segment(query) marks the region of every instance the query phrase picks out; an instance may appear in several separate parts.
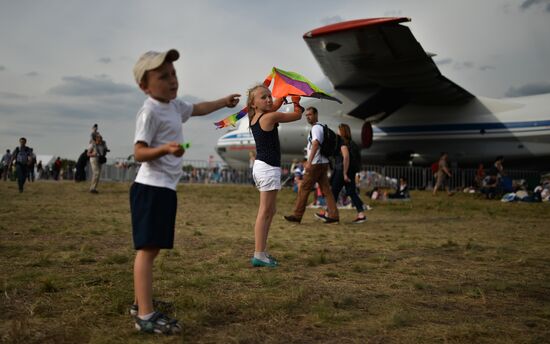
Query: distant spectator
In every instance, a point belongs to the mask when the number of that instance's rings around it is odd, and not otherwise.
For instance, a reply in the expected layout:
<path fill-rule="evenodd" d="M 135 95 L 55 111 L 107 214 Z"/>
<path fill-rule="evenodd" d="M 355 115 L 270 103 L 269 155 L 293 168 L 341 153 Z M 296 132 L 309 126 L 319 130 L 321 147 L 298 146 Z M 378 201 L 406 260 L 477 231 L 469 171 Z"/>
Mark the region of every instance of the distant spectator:
<path fill-rule="evenodd" d="M 29 182 L 34 182 L 35 180 L 35 167 L 37 162 L 36 160 L 36 156 L 32 148 L 30 148 L 31 154 L 29 160 L 29 165 L 27 178 Z"/>
<path fill-rule="evenodd" d="M 44 170 L 43 174 L 41 178 L 44 179 L 48 180 L 50 178 L 51 174 L 51 167 L 49 165 L 45 165 L 47 166 L 44 166 Z"/>
<path fill-rule="evenodd" d="M 534 189 L 534 194 L 537 199 L 535 200 L 537 201 L 546 202 L 550 201 L 550 186 L 547 182 L 547 184 L 539 185 Z"/>
<path fill-rule="evenodd" d="M 504 177 L 506 175 L 504 169 L 503 163 L 504 161 L 504 157 L 502 156 L 497 156 L 494 163 L 494 167 L 497 171 L 500 178 Z"/>
<path fill-rule="evenodd" d="M 87 180 L 86 179 L 86 173 L 85 169 L 88 163 L 89 159 L 88 154 L 87 155 L 88 151 L 86 148 L 81 154 L 78 159 L 76 165 L 75 182 L 79 182 Z"/>
<path fill-rule="evenodd" d="M 299 187 L 303 179 L 304 173 L 304 161 L 308 161 L 304 158 L 303 161 L 297 162 L 292 171 L 294 176 L 293 191 L 294 192 L 298 192 Z"/>
<path fill-rule="evenodd" d="M 10 165 L 15 163 L 16 173 L 18 182 L 19 192 L 22 193 L 23 191 L 25 182 L 27 178 L 28 172 L 28 168 L 30 163 L 31 155 L 31 149 L 26 146 L 27 140 L 23 137 L 19 139 L 20 146 L 15 148 L 11 158 Z"/>
<path fill-rule="evenodd" d="M 313 202 L 307 207 L 314 208 L 321 208 L 326 206 L 327 204 L 326 199 L 323 193 L 319 184 L 320 183 L 316 183 L 314 184 L 313 193 Z M 324 211 L 319 214 L 327 214 Z"/>
<path fill-rule="evenodd" d="M 62 164 L 61 158 L 59 157 L 57 157 L 53 164 L 53 176 L 54 180 L 59 180 Z"/>
<path fill-rule="evenodd" d="M 92 131 L 90 137 L 89 143 L 92 144 L 94 142 L 95 142 L 96 137 L 99 133 L 98 130 L 98 125 L 96 124 L 95 123 L 92 127 Z"/>
<path fill-rule="evenodd" d="M 443 152 L 440 157 L 438 164 L 437 176 L 436 183 L 433 190 L 433 195 L 435 196 L 439 188 L 445 188 L 449 196 L 453 195 L 452 194 L 449 187 L 449 178 L 451 178 L 451 173 L 448 167 L 448 154 L 445 152 Z"/>
<path fill-rule="evenodd" d="M 95 135 L 95 141 L 89 145 L 87 152 L 87 156 L 88 156 L 90 160 L 90 164 L 92 171 L 92 176 L 90 188 L 90 193 L 96 194 L 98 193 L 97 188 L 99 182 L 102 164 L 100 158 L 101 160 L 101 153 L 103 149 L 103 141 L 101 135 Z"/>
<path fill-rule="evenodd" d="M 474 185 L 475 188 L 480 189 L 483 185 L 483 181 L 485 177 L 485 172 L 483 163 L 480 163 L 476 172 L 475 178 Z"/>
<path fill-rule="evenodd" d="M 485 195 L 487 199 L 494 199 L 497 195 L 497 190 L 499 183 L 498 175 L 495 169 L 490 169 L 489 170 L 486 177 L 484 178 L 481 189 L 480 188 L 481 193 Z"/>
<path fill-rule="evenodd" d="M 507 177 L 503 166 L 504 158 L 503 156 L 497 156 L 492 166 L 487 170 L 487 175 L 491 176 L 490 180 L 490 184 L 496 183 L 495 192 L 499 195 L 505 192 L 512 192 L 512 182 L 511 178 Z"/>
<path fill-rule="evenodd" d="M 6 181 L 9 174 L 9 170 L 11 161 L 11 154 L 9 149 L 7 149 L 0 162 L 0 177 L 5 181 Z"/>
<path fill-rule="evenodd" d="M 409 199 L 410 197 L 408 185 L 407 180 L 404 176 L 399 179 L 399 185 L 395 192 L 387 195 L 388 200 L 389 199 Z"/>
<path fill-rule="evenodd" d="M 39 179 L 43 178 L 43 171 L 44 173 L 43 166 L 41 159 L 40 162 L 39 160 L 36 167 L 37 171 L 37 175 L 36 178 Z"/>
<path fill-rule="evenodd" d="M 381 191 L 379 187 L 374 187 L 372 191 L 369 193 L 367 193 L 367 197 L 368 196 L 373 200 L 384 200 L 385 198 L 385 193 Z"/>

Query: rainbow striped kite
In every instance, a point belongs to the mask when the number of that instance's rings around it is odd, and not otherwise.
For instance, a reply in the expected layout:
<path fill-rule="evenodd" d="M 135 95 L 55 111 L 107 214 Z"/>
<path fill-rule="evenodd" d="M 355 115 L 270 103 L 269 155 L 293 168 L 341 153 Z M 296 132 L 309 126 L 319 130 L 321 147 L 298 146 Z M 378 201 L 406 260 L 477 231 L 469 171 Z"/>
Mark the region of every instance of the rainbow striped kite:
<path fill-rule="evenodd" d="M 319 88 L 303 76 L 297 73 L 286 71 L 273 67 L 271 72 L 266 78 L 263 83 L 268 88 L 273 81 L 272 94 L 273 98 L 283 98 L 289 96 L 313 97 L 315 98 L 335 101 L 342 103 L 339 99 L 331 96 Z M 218 122 L 214 123 L 218 129 L 224 128 L 230 126 L 235 126 L 238 121 L 247 114 L 247 106 L 237 113 L 233 114 Z"/>
<path fill-rule="evenodd" d="M 220 121 L 213 123 L 216 125 L 217 129 L 221 129 L 230 126 L 235 126 L 238 121 L 248 113 L 248 111 L 247 107 L 245 107 L 237 113 L 231 115 Z"/>

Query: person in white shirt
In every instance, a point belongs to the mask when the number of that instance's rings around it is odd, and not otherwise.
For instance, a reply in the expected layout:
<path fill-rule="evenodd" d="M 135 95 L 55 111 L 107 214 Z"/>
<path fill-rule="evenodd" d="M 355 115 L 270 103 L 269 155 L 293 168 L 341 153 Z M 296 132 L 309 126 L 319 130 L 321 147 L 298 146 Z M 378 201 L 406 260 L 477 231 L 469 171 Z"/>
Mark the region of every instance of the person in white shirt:
<path fill-rule="evenodd" d="M 329 159 L 321 154 L 320 147 L 323 141 L 323 126 L 318 123 L 318 112 L 316 108 L 312 107 L 308 107 L 305 112 L 306 119 L 312 128 L 308 137 L 307 150 L 307 160 L 304 164 L 304 177 L 299 189 L 293 214 L 284 216 L 286 221 L 300 223 L 304 214 L 308 197 L 312 189 L 317 181 L 325 198 L 327 203 L 327 214 L 319 219 L 326 223 L 339 223 L 339 215 L 335 200 L 332 193 L 328 177 L 329 163 Z"/>
<path fill-rule="evenodd" d="M 150 51 L 142 55 L 134 67 L 134 77 L 141 90 L 148 96 L 137 115 L 134 143 L 134 159 L 142 164 L 130 191 L 130 203 L 134 246 L 137 251 L 134 264 L 134 279 L 135 301 L 130 310 L 131 314 L 135 315 L 135 327 L 140 331 L 150 333 L 158 332 L 169 334 L 181 332 L 181 327 L 176 320 L 153 310 L 152 281 L 153 263 L 160 250 L 173 248 L 175 222 L 177 205 L 176 186 L 182 174 L 182 155 L 184 154 L 182 124 L 192 116 L 202 116 L 224 107 L 233 107 L 237 105 L 240 95 L 235 93 L 217 100 L 193 104 L 177 99 L 178 81 L 173 63 L 179 58 L 179 52 L 173 49 L 162 53 Z"/>

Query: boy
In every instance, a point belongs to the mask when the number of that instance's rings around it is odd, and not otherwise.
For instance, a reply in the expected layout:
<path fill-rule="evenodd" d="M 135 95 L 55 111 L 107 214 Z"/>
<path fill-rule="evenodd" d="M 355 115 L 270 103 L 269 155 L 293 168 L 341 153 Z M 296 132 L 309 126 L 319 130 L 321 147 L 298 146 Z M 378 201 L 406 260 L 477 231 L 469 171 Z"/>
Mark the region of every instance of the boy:
<path fill-rule="evenodd" d="M 182 157 L 184 150 L 180 144 L 184 142 L 182 131 L 182 123 L 187 121 L 190 116 L 202 116 L 226 106 L 233 107 L 237 105 L 240 95 L 233 94 L 214 101 L 193 104 L 177 99 L 178 81 L 173 64 L 179 57 L 179 53 L 173 49 L 166 52 L 149 51 L 141 56 L 133 70 L 135 79 L 140 88 L 148 97 L 137 115 L 134 148 L 135 161 L 143 162 L 130 191 L 130 201 L 134 247 L 137 251 L 134 264 L 135 303 L 130 310 L 135 316 L 135 328 L 142 332 L 171 334 L 181 332 L 181 327 L 177 321 L 153 309 L 152 288 L 153 263 L 160 250 L 173 248 L 175 220 L 177 207 L 176 186 L 182 174 Z"/>

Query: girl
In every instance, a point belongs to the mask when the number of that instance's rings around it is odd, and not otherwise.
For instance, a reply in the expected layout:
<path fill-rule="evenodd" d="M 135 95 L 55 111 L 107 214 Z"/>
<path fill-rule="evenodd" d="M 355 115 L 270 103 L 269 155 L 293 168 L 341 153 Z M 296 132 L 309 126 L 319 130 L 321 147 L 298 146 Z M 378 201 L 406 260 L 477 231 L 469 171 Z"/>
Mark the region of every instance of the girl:
<path fill-rule="evenodd" d="M 364 213 L 364 205 L 357 193 L 355 181 L 355 174 L 360 170 L 361 162 L 360 151 L 356 144 L 352 141 L 350 128 L 347 124 L 341 123 L 339 126 L 339 134 L 341 141 L 341 148 L 339 153 L 335 158 L 335 164 L 331 179 L 331 190 L 336 200 L 343 187 L 345 187 L 346 193 L 350 198 L 357 211 L 357 216 L 353 223 L 360 223 L 365 222 L 367 218 Z"/>
<path fill-rule="evenodd" d="M 294 104 L 293 112 L 288 113 L 276 112 L 283 103 L 283 98 L 273 101 L 270 90 L 265 85 L 257 85 L 249 90 L 247 104 L 248 110 L 249 124 L 256 143 L 256 157 L 253 167 L 253 176 L 256 186 L 260 192 L 260 203 L 254 230 L 255 234 L 255 252 L 250 264 L 255 267 L 276 267 L 278 264 L 277 260 L 266 252 L 267 238 L 271 222 L 276 211 L 276 198 L 278 190 L 281 189 L 281 156 L 278 132 L 278 123 L 292 122 L 300 119 L 304 110 L 299 104 L 300 97 L 291 97 Z"/>

